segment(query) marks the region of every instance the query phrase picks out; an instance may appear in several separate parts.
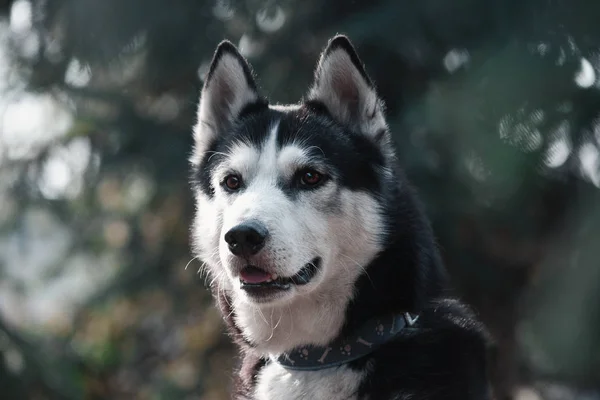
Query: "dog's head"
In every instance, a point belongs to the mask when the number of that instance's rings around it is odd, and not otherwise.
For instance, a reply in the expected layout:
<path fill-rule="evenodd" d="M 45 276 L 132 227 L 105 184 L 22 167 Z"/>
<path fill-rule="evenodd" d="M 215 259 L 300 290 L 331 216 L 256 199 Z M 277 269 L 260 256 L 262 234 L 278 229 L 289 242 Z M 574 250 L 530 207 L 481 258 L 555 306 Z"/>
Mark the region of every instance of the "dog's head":
<path fill-rule="evenodd" d="M 289 307 L 293 302 L 323 301 L 340 303 L 341 310 L 353 295 L 354 284 L 371 260 L 381 251 L 386 234 L 386 223 L 382 203 L 393 175 L 391 168 L 393 155 L 382 104 L 354 49 L 346 37 L 339 35 L 329 42 L 318 63 L 313 85 L 304 101 L 294 106 L 270 106 L 258 92 L 250 67 L 231 43 L 223 42 L 216 51 L 202 91 L 194 135 L 195 145 L 192 161 L 194 172 L 197 209 L 193 233 L 196 253 L 206 264 L 214 283 L 227 292 L 235 302 L 258 308 Z"/>

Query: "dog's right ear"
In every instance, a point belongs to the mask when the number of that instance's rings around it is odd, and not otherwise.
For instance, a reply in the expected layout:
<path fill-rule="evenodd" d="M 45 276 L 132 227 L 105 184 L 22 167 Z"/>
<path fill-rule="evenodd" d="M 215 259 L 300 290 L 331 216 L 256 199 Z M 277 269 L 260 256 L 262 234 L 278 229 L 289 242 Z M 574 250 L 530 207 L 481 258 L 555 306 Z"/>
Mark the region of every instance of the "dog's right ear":
<path fill-rule="evenodd" d="M 329 41 L 319 60 L 315 73 L 314 83 L 307 97 L 308 101 L 316 101 L 322 103 L 333 117 L 343 124 L 364 133 L 378 142 L 388 131 L 384 115 L 384 107 L 383 102 L 378 96 L 371 80 L 368 76 L 363 64 L 349 39 L 343 35 L 337 35 Z"/>
<path fill-rule="evenodd" d="M 250 66 L 234 45 L 230 42 L 225 40 L 218 45 L 214 55 L 201 93 L 200 102 L 197 113 L 197 123 L 194 130 L 195 154 L 203 153 L 216 135 L 225 130 L 232 124 L 246 106 L 259 102 L 266 102 L 258 94 L 255 81 Z"/>

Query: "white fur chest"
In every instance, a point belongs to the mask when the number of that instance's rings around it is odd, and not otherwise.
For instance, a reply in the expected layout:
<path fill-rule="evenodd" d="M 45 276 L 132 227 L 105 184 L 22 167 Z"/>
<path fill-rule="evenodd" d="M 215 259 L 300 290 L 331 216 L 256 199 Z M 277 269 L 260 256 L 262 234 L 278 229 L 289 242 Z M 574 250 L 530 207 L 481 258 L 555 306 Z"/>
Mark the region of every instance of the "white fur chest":
<path fill-rule="evenodd" d="M 312 400 L 358 400 L 357 391 L 364 376 L 363 372 L 356 372 L 344 366 L 317 371 L 295 371 L 287 370 L 274 362 L 262 368 L 259 373 L 254 396 L 255 400 L 278 400 L 282 399 L 291 400 L 307 399 Z"/>

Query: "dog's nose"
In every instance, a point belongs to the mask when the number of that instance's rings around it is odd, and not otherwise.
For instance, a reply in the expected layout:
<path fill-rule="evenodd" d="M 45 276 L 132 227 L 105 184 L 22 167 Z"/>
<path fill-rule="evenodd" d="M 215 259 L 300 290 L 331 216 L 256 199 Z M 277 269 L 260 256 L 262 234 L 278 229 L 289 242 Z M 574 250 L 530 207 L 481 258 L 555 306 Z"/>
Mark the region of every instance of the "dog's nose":
<path fill-rule="evenodd" d="M 229 249 L 231 253 L 237 256 L 246 256 L 246 257 L 257 254 L 264 246 L 268 233 L 267 228 L 258 221 L 247 221 L 232 228 L 225 234 L 224 239 L 228 244 Z"/>

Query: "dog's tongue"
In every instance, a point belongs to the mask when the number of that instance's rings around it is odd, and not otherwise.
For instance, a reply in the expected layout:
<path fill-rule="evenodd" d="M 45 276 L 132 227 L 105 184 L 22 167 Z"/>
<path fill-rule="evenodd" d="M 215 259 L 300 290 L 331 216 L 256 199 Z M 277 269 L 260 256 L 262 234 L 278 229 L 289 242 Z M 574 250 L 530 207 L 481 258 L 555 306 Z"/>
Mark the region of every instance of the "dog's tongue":
<path fill-rule="evenodd" d="M 271 277 L 271 275 L 264 271 L 260 269 L 253 267 L 249 266 L 241 270 L 240 275 L 243 282 L 254 284 L 262 283 L 268 281 Z"/>

